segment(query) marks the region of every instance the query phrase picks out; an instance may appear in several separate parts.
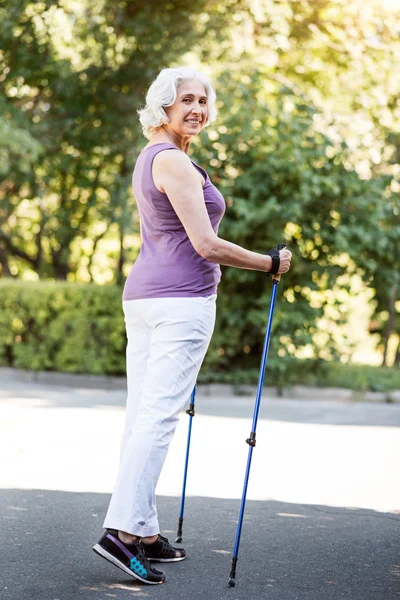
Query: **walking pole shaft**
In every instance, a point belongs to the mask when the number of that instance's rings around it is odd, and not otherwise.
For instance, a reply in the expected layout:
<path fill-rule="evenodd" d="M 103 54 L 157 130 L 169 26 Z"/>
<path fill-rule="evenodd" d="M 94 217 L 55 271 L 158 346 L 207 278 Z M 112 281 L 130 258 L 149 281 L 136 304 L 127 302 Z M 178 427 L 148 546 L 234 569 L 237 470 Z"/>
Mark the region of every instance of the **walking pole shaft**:
<path fill-rule="evenodd" d="M 261 398 L 270 341 L 273 314 L 275 306 L 278 285 L 279 281 L 273 280 L 273 287 L 265 338 L 259 375 L 255 406 L 253 416 L 252 430 L 249 437 L 246 441 L 249 445 L 249 450 L 240 509 L 236 537 L 233 554 L 229 583 L 231 587 L 235 587 L 236 566 L 238 558 L 239 549 L 243 520 L 246 500 L 247 490 L 250 472 L 253 450 L 256 444 L 256 430 L 258 419 Z"/>
<path fill-rule="evenodd" d="M 252 430 L 251 434 L 255 435 L 258 419 L 260 405 L 267 361 L 269 350 L 271 334 L 273 314 L 274 312 L 276 299 L 279 280 L 274 279 L 273 282 L 273 286 L 268 319 L 261 362 L 259 376 L 256 398 L 256 402 L 253 417 Z"/>
<path fill-rule="evenodd" d="M 249 437 L 246 441 L 249 445 L 249 450 L 244 483 L 239 515 L 236 537 L 233 554 L 229 583 L 230 587 L 235 587 L 236 583 L 235 579 L 236 575 L 236 571 L 243 520 L 246 500 L 249 477 L 253 450 L 256 444 L 256 431 L 264 379 L 269 349 L 272 325 L 273 313 L 274 313 L 277 291 L 280 280 L 280 275 L 278 274 L 273 276 L 273 286 L 265 337 L 260 368 L 256 398 L 253 417 L 252 429 Z M 278 250 L 285 248 L 285 244 L 278 244 Z"/>
<path fill-rule="evenodd" d="M 188 467 L 190 448 L 192 425 L 192 421 L 195 414 L 195 403 L 196 385 L 195 385 L 192 392 L 190 400 L 189 408 L 185 411 L 189 416 L 189 422 L 187 443 L 186 452 L 185 462 L 183 483 L 181 500 L 179 520 L 178 521 L 178 527 L 177 536 L 175 541 L 178 543 L 182 542 L 183 521 L 185 504 L 185 497 L 187 477 Z"/>

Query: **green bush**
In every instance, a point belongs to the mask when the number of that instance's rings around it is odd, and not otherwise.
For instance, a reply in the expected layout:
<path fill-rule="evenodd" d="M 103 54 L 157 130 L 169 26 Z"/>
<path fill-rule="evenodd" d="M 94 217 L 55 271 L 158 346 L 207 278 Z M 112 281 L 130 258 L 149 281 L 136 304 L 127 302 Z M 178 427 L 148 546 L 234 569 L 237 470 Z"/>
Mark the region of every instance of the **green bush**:
<path fill-rule="evenodd" d="M 126 340 L 121 299 L 121 289 L 116 286 L 104 286 L 58 282 L 26 282 L 10 279 L 0 279 L 0 364 L 17 368 L 39 371 L 46 370 L 75 373 L 125 375 L 125 354 Z M 282 362 L 277 355 L 277 344 L 273 335 L 265 379 L 265 385 L 283 387 L 293 384 L 342 387 L 358 390 L 386 391 L 392 389 L 400 389 L 400 370 L 362 365 L 350 365 L 319 360 L 300 360 L 290 357 Z M 236 385 L 257 384 L 261 354 L 261 346 L 254 352 L 247 354 L 242 351 L 243 342 L 237 334 L 237 322 L 229 323 L 221 306 L 217 312 L 216 329 L 199 377 L 199 383 L 228 383 Z"/>
<path fill-rule="evenodd" d="M 108 374 L 125 374 L 125 350 L 126 342 L 123 315 L 121 307 L 121 289 L 116 286 L 100 286 L 92 284 L 82 284 L 58 282 L 27 282 L 4 279 L 0 281 L 0 364 L 23 369 L 36 370 L 51 370 L 75 373 Z"/>
<path fill-rule="evenodd" d="M 121 375 L 125 373 L 125 354 L 126 340 L 121 302 L 121 289 L 116 286 L 105 286 L 59 282 L 26 282 L 10 279 L 0 279 L 0 364 L 28 370 L 48 370 L 75 373 Z M 247 354 L 243 351 L 243 341 L 238 333 L 238 324 L 235 319 L 229 321 L 229 314 L 223 303 L 218 306 L 215 332 L 199 378 L 199 382 L 212 382 L 240 384 L 251 384 L 257 381 L 265 324 L 254 326 L 253 336 L 256 341 L 251 353 Z M 310 383 L 323 368 L 323 361 L 299 361 L 288 356 L 284 362 L 277 355 L 277 346 L 272 342 L 266 384 L 282 387 L 291 383 Z"/>

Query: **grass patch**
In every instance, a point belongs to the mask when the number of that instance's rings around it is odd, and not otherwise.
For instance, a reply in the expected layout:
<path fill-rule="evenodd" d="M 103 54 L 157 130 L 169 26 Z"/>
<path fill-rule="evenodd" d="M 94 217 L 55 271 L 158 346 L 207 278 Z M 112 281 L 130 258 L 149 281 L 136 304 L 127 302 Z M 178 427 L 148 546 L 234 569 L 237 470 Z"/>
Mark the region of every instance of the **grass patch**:
<path fill-rule="evenodd" d="M 317 361 L 309 360 L 296 360 L 284 378 L 267 367 L 264 381 L 264 385 L 269 386 L 285 387 L 293 385 L 304 385 L 320 387 L 335 387 L 351 389 L 357 391 L 380 391 L 384 392 L 400 388 L 400 369 L 366 365 L 350 364 L 345 364 L 338 362 Z M 258 369 L 239 369 L 235 368 L 230 371 L 221 371 L 201 370 L 198 383 L 225 383 L 235 385 L 257 385 L 259 373 Z"/>
<path fill-rule="evenodd" d="M 327 368 L 325 374 L 317 384 L 329 387 L 338 387 L 347 388 L 360 391 L 388 391 L 396 389 L 400 389 L 400 369 L 367 365 L 360 365 L 336 363 L 327 363 Z"/>

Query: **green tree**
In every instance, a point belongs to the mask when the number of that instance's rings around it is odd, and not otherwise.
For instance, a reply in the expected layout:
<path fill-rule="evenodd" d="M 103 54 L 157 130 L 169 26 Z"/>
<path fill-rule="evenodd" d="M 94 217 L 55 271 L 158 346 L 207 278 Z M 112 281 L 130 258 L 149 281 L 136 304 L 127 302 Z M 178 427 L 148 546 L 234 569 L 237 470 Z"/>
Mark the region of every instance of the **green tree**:
<path fill-rule="evenodd" d="M 146 87 L 162 67 L 181 62 L 185 52 L 214 73 L 220 100 L 220 120 L 205 136 L 208 141 L 196 153 L 227 197 L 228 208 L 221 234 L 255 250 L 266 250 L 264 242 L 279 243 L 283 235 L 294 250 L 293 268 L 285 280 L 285 295 L 292 310 L 278 313 L 275 321 L 285 373 L 296 350 L 313 343 L 315 357 L 333 357 L 338 350 L 328 333 L 322 337 L 317 330 L 318 319 L 329 301 L 335 305 L 338 322 L 346 318 L 339 301 L 327 294 L 346 270 L 357 270 L 376 292 L 384 340 L 394 334 L 398 325 L 384 316 L 383 310 L 396 305 L 396 296 L 388 282 L 393 281 L 399 265 L 399 159 L 399 84 L 397 60 L 399 44 L 396 19 L 374 0 L 364 4 L 339 0 L 233 1 L 201 0 L 193 6 L 178 0 L 166 4 L 111 0 L 68 2 L 18 0 L 0 8 L 0 81 L 4 94 L 1 121 L 14 132 L 5 144 L 12 168 L 5 166 L 0 185 L 1 214 L 0 261 L 3 273 L 21 274 L 27 266 L 42 277 L 96 279 L 94 255 L 106 237 L 117 236 L 119 245 L 112 257 L 117 282 L 123 281 L 124 263 L 135 259 L 135 250 L 127 249 L 127 231 L 138 233 L 138 220 L 129 182 L 134 159 L 143 143 L 135 112 L 143 103 Z M 265 316 L 265 281 L 260 274 L 226 269 L 220 295 L 221 317 L 209 359 L 221 367 L 231 361 L 252 366 L 258 353 Z M 12 141 L 13 136 L 29 150 L 21 154 Z"/>
<path fill-rule="evenodd" d="M 284 308 L 278 306 L 274 323 L 275 335 L 279 342 L 278 357 L 273 366 L 276 372 L 279 360 L 282 378 L 286 378 L 294 357 L 303 348 L 312 345 L 315 359 L 325 359 L 337 356 L 339 351 L 329 333 L 317 340 L 317 324 L 327 301 L 326 291 L 338 287 L 337 279 L 353 267 L 364 276 L 371 277 L 378 267 L 371 254 L 372 245 L 382 255 L 390 246 L 390 240 L 382 232 L 382 221 L 386 218 L 384 196 L 386 182 L 383 178 L 370 181 L 360 179 L 356 171 L 345 167 L 349 151 L 343 143 L 340 148 L 316 126 L 318 110 L 288 89 L 277 86 L 273 94 L 265 85 L 264 72 L 249 69 L 247 75 L 240 77 L 230 73 L 220 79 L 221 94 L 219 100 L 224 108 L 218 126 L 209 130 L 197 153 L 202 164 L 209 162 L 213 167 L 213 179 L 224 193 L 229 206 L 221 228 L 222 236 L 247 248 L 262 252 L 284 241 L 293 252 L 293 267 L 284 278 L 284 294 L 288 303 Z M 244 364 L 254 368 L 258 361 L 262 346 L 269 292 L 266 280 L 259 272 L 225 269 L 219 300 L 220 318 L 209 359 L 221 367 Z M 346 318 L 338 309 L 338 321 Z M 333 303 L 339 308 L 340 301 L 332 299 Z"/>
<path fill-rule="evenodd" d="M 365 234 L 363 256 L 356 256 L 358 267 L 364 267 L 364 280 L 376 290 L 377 304 L 376 318 L 384 320 L 381 328 L 384 364 L 386 364 L 388 343 L 392 335 L 397 335 L 399 342 L 395 363 L 400 364 L 400 315 L 396 307 L 400 298 L 400 290 L 397 281 L 399 259 L 400 161 L 399 79 L 398 62 L 400 47 L 398 29 L 400 6 L 375 0 L 368 2 L 347 2 L 343 0 L 290 0 L 283 2 L 262 0 L 256 3 L 251 2 L 237 16 L 238 29 L 243 33 L 240 44 L 232 49 L 232 64 L 248 53 L 250 64 L 262 70 L 265 78 L 265 86 L 270 87 L 272 82 L 280 83 L 318 109 L 315 118 L 321 131 L 325 132 L 337 147 L 344 141 L 347 147 L 345 163 L 348 168 L 355 169 L 361 178 L 371 181 L 371 189 L 375 188 L 374 178 L 378 181 L 378 186 L 386 185 L 386 191 L 381 197 L 379 220 L 382 236 Z M 369 218 L 376 219 L 377 215 L 372 211 Z M 367 183 L 364 193 L 369 194 Z"/>
<path fill-rule="evenodd" d="M 113 224 L 117 226 L 121 251 L 117 262 L 118 280 L 122 280 L 124 237 L 127 226 L 138 226 L 132 195 L 128 190 L 133 162 L 143 139 L 138 127 L 136 110 L 142 105 L 147 86 L 160 69 L 195 47 L 198 42 L 207 43 L 208 31 L 200 16 L 213 11 L 221 37 L 228 26 L 229 17 L 222 8 L 235 9 L 237 2 L 220 3 L 214 0 L 201 0 L 193 4 L 178 0 L 166 3 L 100 0 L 86 0 L 78 4 L 67 0 L 61 5 L 53 0 L 38 2 L 18 0 L 0 8 L 0 37 L 3 43 L 0 58 L 1 80 L 6 102 L 3 118 L 6 123 L 13 123 L 16 116 L 24 114 L 27 122 L 27 136 L 40 141 L 43 151 L 40 159 L 29 172 L 17 169 L 12 176 L 14 184 L 11 188 L 7 174 L 3 180 L 0 199 L 7 199 L 9 210 L 2 217 L 0 248 L 13 259 L 15 272 L 27 265 L 41 276 L 62 279 L 76 272 L 83 257 L 89 265 L 98 242 Z M 82 240 L 88 238 L 92 241 L 90 250 L 80 247 Z"/>

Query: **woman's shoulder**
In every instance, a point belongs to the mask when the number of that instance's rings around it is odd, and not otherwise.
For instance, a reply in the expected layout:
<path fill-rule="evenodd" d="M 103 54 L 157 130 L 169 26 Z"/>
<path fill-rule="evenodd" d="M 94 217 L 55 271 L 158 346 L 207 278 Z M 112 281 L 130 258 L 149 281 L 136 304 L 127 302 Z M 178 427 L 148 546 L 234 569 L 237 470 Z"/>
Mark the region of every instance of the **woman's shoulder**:
<path fill-rule="evenodd" d="M 158 189 L 162 190 L 166 181 L 178 183 L 182 187 L 183 180 L 186 186 L 194 185 L 197 177 L 202 176 L 198 169 L 195 168 L 190 158 L 181 150 L 176 148 L 166 151 L 162 151 L 156 154 L 153 161 L 153 167 L 152 171 L 155 184 Z M 202 178 L 202 186 L 206 180 Z"/>
<path fill-rule="evenodd" d="M 183 152 L 173 144 L 169 142 L 157 142 L 155 143 L 150 143 L 145 146 L 142 150 L 141 153 L 143 153 L 149 150 L 152 150 L 160 152 L 166 149 L 175 149 L 179 151 L 179 152 Z"/>
<path fill-rule="evenodd" d="M 173 170 L 183 168 L 186 166 L 191 165 L 191 160 L 183 151 L 171 144 L 170 144 L 165 147 L 159 147 L 157 153 L 155 154 L 153 164 L 156 166 L 162 166 L 168 169 L 172 169 Z"/>
<path fill-rule="evenodd" d="M 149 144 L 144 147 L 140 153 L 138 159 L 147 161 L 151 161 L 151 164 L 157 164 L 161 162 L 164 163 L 165 156 L 169 158 L 173 157 L 173 162 L 181 163 L 183 159 L 183 161 L 188 158 L 185 153 L 178 148 L 172 144 L 168 142 L 158 142 L 160 143 Z M 167 160 L 167 161 L 169 165 L 169 160 Z"/>
<path fill-rule="evenodd" d="M 180 180 L 184 177 L 188 177 L 188 182 L 195 172 L 201 175 L 203 180 L 202 183 L 204 185 L 208 178 L 206 171 L 194 163 L 185 152 L 170 142 L 156 142 L 158 143 L 148 144 L 143 149 L 141 155 L 145 157 L 151 157 L 153 176 L 156 180 L 166 174 Z"/>

